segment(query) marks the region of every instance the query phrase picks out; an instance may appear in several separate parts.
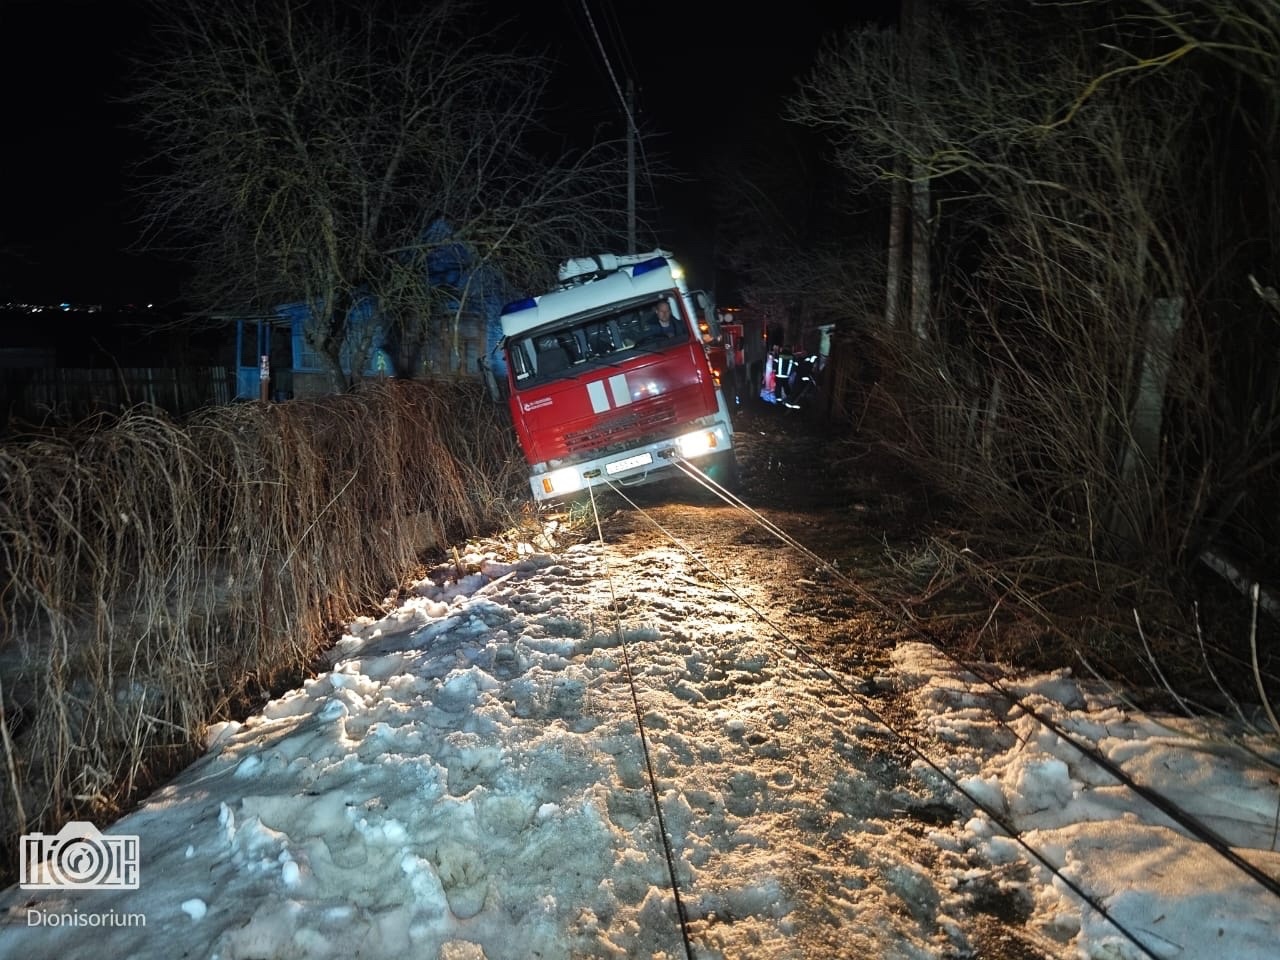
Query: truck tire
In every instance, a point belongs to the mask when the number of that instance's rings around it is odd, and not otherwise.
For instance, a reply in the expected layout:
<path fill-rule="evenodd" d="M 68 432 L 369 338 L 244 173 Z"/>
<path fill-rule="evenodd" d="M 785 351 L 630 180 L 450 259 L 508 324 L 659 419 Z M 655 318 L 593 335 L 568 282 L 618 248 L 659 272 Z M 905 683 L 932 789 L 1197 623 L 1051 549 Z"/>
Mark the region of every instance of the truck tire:
<path fill-rule="evenodd" d="M 735 453 L 732 449 L 721 453 L 714 454 L 707 462 L 705 470 L 708 476 L 727 489 L 734 492 L 738 490 L 740 477 Z"/>

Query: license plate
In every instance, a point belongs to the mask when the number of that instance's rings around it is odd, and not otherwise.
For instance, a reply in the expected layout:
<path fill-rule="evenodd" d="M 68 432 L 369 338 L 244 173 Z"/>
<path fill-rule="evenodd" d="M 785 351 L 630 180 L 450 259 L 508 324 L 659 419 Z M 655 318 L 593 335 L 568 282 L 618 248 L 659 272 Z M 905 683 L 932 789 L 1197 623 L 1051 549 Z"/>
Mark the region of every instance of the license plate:
<path fill-rule="evenodd" d="M 646 452 L 638 455 L 611 462 L 606 465 L 605 470 L 609 475 L 613 475 L 623 471 L 648 464 L 652 462 L 652 455 Z"/>

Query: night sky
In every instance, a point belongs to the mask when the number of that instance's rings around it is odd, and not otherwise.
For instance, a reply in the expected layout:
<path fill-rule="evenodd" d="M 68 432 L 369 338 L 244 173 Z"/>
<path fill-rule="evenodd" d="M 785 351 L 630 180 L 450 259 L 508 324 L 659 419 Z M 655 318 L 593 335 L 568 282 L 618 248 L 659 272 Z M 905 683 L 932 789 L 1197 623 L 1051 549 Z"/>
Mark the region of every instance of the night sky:
<path fill-rule="evenodd" d="M 159 258 L 130 252 L 138 237 L 125 187 L 128 165 L 143 146 L 122 127 L 128 116 L 111 98 L 123 92 L 128 46 L 148 31 L 144 5 L 123 0 L 0 0 L 0 68 L 3 72 L 5 148 L 0 154 L 5 194 L 0 220 L 0 300 L 99 302 L 109 304 L 164 302 L 178 296 L 180 271 Z M 648 136 L 645 152 L 696 179 L 683 185 L 639 185 L 658 206 L 660 242 L 693 258 L 706 257 L 710 228 L 706 184 L 698 181 L 708 157 L 730 148 L 753 114 L 772 110 L 811 58 L 822 36 L 858 17 L 874 15 L 887 5 L 794 0 L 765 16 L 757 8 L 709 2 L 586 0 L 605 51 L 603 56 L 588 25 L 582 0 L 543 0 L 519 3 L 490 0 L 515 45 L 546 50 L 556 64 L 552 121 L 564 124 L 566 136 L 589 128 L 617 138 L 624 130 L 620 103 L 605 66 L 605 55 L 624 89 L 628 76 L 635 82 L 638 125 Z"/>
<path fill-rule="evenodd" d="M 132 31 L 140 28 L 137 13 L 129 17 L 129 4 L 62 0 L 0 0 L 0 68 L 3 72 L 5 147 L 0 156 L 5 190 L 0 219 L 0 300 L 128 302 L 164 294 L 163 273 L 153 261 L 124 252 L 136 237 L 123 188 L 125 170 L 138 145 L 121 128 L 125 113 L 110 100 L 121 88 L 124 61 L 121 54 Z"/>

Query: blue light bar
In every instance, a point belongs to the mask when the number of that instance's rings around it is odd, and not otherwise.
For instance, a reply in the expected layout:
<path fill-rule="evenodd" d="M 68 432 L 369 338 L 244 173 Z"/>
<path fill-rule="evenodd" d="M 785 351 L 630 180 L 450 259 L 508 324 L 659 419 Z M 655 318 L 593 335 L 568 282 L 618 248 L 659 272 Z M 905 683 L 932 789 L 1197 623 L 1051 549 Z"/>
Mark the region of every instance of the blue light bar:
<path fill-rule="evenodd" d="M 501 315 L 504 315 L 536 307 L 537 303 L 535 299 L 531 297 L 527 297 L 507 304 L 501 309 Z"/>
<path fill-rule="evenodd" d="M 632 277 L 638 277 L 654 270 L 664 268 L 667 264 L 667 260 L 663 257 L 656 257 L 635 265 L 632 271 Z"/>

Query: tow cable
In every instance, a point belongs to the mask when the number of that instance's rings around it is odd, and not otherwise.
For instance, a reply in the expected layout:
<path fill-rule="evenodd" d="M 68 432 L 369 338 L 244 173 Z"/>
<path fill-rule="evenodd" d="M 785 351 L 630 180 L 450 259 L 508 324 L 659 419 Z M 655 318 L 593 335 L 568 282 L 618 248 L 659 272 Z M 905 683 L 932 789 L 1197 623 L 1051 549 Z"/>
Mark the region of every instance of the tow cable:
<path fill-rule="evenodd" d="M 1068 877 L 1043 853 L 1031 845 L 1002 815 L 965 788 L 908 736 L 888 722 L 866 700 L 830 671 L 805 645 L 776 628 L 766 616 L 686 545 L 631 499 L 616 483 L 606 481 L 609 488 L 698 564 L 758 618 L 774 635 L 795 649 L 796 655 L 817 669 L 835 687 L 860 706 L 872 720 L 882 726 L 1012 839 L 1150 960 L 1161 958 L 1108 910 L 1101 901 Z M 1013 706 L 1017 706 L 1084 755 L 1109 771 L 1113 776 L 1242 869 L 1271 892 L 1280 895 L 1280 883 L 1235 854 L 1219 837 L 1169 800 L 1137 783 L 1118 766 L 1080 743 L 1056 723 L 1032 709 L 989 678 L 972 669 L 932 642 L 913 622 L 910 628 L 942 656 L 988 685 Z M 902 619 L 884 604 L 868 594 L 832 564 L 817 555 L 692 464 L 677 455 L 670 459 L 680 470 L 725 501 L 749 514 L 765 529 L 830 572 L 855 593 L 901 624 Z M 679 899 L 669 841 L 662 826 L 664 842 L 687 949 L 690 949 L 684 911 Z M 591 505 L 596 512 L 597 534 L 604 543 L 593 492 Z M 650 781 L 656 805 L 657 795 L 653 772 L 650 768 Z M 638 699 L 635 704 L 639 721 Z"/>
<path fill-rule="evenodd" d="M 614 620 L 615 635 L 622 654 L 625 673 L 630 692 L 638 734 L 645 762 L 646 772 L 667 869 L 682 940 L 687 960 L 695 960 L 689 931 L 687 914 L 680 892 L 671 840 L 667 829 L 657 785 L 657 780 L 632 669 L 613 578 L 605 552 L 602 548 L 601 557 L 609 589 Z M 594 493 L 594 485 L 588 485 L 590 500 L 598 538 L 603 548 L 605 542 Z"/>
<path fill-rule="evenodd" d="M 1280 896 L 1280 882 L 1238 854 L 1224 838 L 1166 797 L 1136 781 L 1113 761 L 1080 741 L 1053 719 L 1025 703 L 995 680 L 960 660 L 928 638 L 911 617 L 904 621 L 913 632 L 956 666 L 971 673 L 1013 707 L 1020 709 L 1126 786 L 1276 896 Z M 900 624 L 905 620 L 884 603 L 876 598 L 836 567 L 787 534 L 689 461 L 677 456 L 671 460 L 681 471 L 729 503 L 749 513 L 767 530 L 817 564 L 841 582 L 856 596 Z"/>

